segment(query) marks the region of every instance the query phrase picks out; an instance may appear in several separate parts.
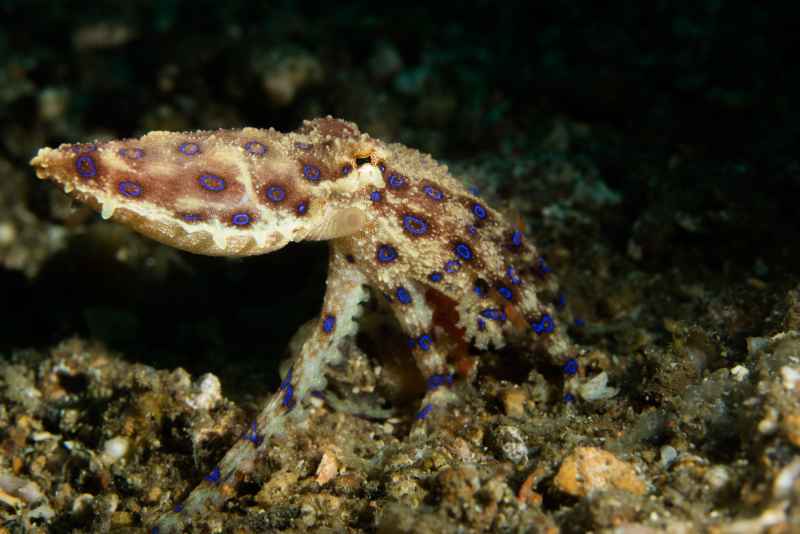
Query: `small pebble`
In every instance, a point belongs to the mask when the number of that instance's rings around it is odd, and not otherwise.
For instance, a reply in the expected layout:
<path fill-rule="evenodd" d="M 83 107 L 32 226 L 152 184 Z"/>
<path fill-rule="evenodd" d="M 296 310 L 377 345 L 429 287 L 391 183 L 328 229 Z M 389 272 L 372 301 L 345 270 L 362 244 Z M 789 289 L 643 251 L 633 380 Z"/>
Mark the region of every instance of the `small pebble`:
<path fill-rule="evenodd" d="M 523 435 L 519 429 L 515 427 L 507 425 L 502 425 L 496 429 L 492 436 L 495 447 L 500 454 L 506 459 L 515 464 L 523 463 L 528 460 L 528 448 Z"/>
<path fill-rule="evenodd" d="M 339 463 L 335 455 L 329 452 L 325 452 L 322 457 L 316 471 L 317 477 L 316 482 L 322 486 L 337 476 Z"/>
<path fill-rule="evenodd" d="M 528 398 L 526 392 L 518 388 L 510 388 L 501 392 L 500 397 L 503 404 L 506 415 L 513 417 L 522 417 L 525 412 L 525 404 Z"/>
<path fill-rule="evenodd" d="M 124 457 L 127 453 L 129 449 L 130 443 L 128 437 L 118 436 L 106 441 L 103 447 L 103 458 L 107 464 L 111 464 Z"/>
<path fill-rule="evenodd" d="M 660 448 L 660 462 L 663 468 L 667 469 L 671 466 L 678 457 L 678 453 L 676 449 L 671 446 L 667 445 Z"/>
<path fill-rule="evenodd" d="M 646 491 L 646 485 L 638 476 L 632 465 L 620 460 L 610 452 L 594 447 L 577 447 L 574 452 L 563 461 L 554 480 L 555 485 L 559 490 L 572 496 L 581 497 L 597 490 L 617 489 L 637 495 L 643 495 Z"/>

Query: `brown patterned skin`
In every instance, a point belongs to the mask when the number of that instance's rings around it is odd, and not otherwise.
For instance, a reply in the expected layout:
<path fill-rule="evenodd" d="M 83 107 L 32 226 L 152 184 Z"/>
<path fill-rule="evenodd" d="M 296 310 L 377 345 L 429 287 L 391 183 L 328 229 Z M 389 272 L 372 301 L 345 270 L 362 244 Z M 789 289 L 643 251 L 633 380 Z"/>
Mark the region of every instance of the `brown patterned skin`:
<path fill-rule="evenodd" d="M 341 344 L 356 333 L 360 305 L 368 298 L 367 287 L 385 295 L 410 344 L 417 364 L 431 386 L 421 416 L 426 416 L 450 370 L 444 348 L 455 335 L 479 348 L 501 347 L 509 340 L 521 340 L 559 362 L 566 359 L 572 345 L 553 321 L 557 284 L 533 245 L 497 211 L 467 190 L 462 183 L 428 155 L 398 144 L 387 144 L 360 132 L 355 124 L 328 117 L 309 121 L 292 133 L 255 129 L 184 132 L 152 132 L 140 138 L 87 145 L 63 145 L 57 149 L 43 148 L 31 162 L 40 178 L 51 178 L 74 197 L 94 207 L 103 215 L 171 246 L 200 254 L 242 256 L 268 253 L 296 240 L 330 240 L 331 250 L 327 291 L 318 327 L 305 343 L 283 385 L 257 418 L 250 437 L 240 441 L 184 503 L 182 513 L 170 512 L 159 521 L 160 533 L 178 531 L 190 518 L 222 504 L 230 489 L 250 470 L 256 457 L 274 435 L 284 431 L 286 421 L 305 416 L 304 398 L 311 390 L 325 388 L 325 367 L 342 359 Z M 446 302 L 458 312 L 455 324 L 436 324 L 436 303 Z"/>

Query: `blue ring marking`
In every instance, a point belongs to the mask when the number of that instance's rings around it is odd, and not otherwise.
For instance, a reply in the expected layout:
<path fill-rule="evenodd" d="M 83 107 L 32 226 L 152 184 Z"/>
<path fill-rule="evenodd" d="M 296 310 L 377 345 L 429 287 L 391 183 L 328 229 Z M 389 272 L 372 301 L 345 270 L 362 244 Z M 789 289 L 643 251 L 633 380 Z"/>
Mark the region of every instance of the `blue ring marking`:
<path fill-rule="evenodd" d="M 433 375 L 428 379 L 427 383 L 427 387 L 430 392 L 444 385 L 453 385 L 453 373 L 450 374 L 437 374 Z"/>
<path fill-rule="evenodd" d="M 328 314 L 324 319 L 322 324 L 322 328 L 325 333 L 330 334 L 334 330 L 336 323 L 336 316 Z"/>
<path fill-rule="evenodd" d="M 440 202 L 444 200 L 444 195 L 442 191 L 429 185 L 425 185 L 423 188 L 423 192 L 430 198 L 437 202 Z"/>
<path fill-rule="evenodd" d="M 566 361 L 562 367 L 563 372 L 568 375 L 574 375 L 577 373 L 579 366 L 578 362 L 575 358 L 571 358 Z"/>
<path fill-rule="evenodd" d="M 563 309 L 566 304 L 566 297 L 564 293 L 559 293 L 555 305 L 557 309 Z"/>
<path fill-rule="evenodd" d="M 293 394 L 293 386 L 290 384 L 286 386 L 284 395 L 282 401 L 282 405 L 290 410 L 294 407 Z"/>
<path fill-rule="evenodd" d="M 455 254 L 465 261 L 470 261 L 475 258 L 472 250 L 466 243 L 460 242 L 455 245 L 453 251 L 454 249 Z"/>
<path fill-rule="evenodd" d="M 378 167 L 381 172 L 381 173 L 385 172 L 386 168 L 384 164 L 379 162 Z"/>
<path fill-rule="evenodd" d="M 432 340 L 429 334 L 422 334 L 418 339 L 418 345 L 421 350 L 426 351 L 430 350 L 432 344 Z"/>
<path fill-rule="evenodd" d="M 77 172 L 81 177 L 86 178 L 93 178 L 97 176 L 97 168 L 94 160 L 91 156 L 87 155 L 83 155 L 78 157 L 75 161 L 75 167 Z"/>
<path fill-rule="evenodd" d="M 248 213 L 240 212 L 233 215 L 231 219 L 231 223 L 237 226 L 245 226 L 251 224 L 252 218 Z"/>
<path fill-rule="evenodd" d="M 292 368 L 290 367 L 286 375 L 282 381 L 279 387 L 279 389 L 283 390 L 287 388 L 287 387 L 291 385 L 292 375 Z"/>
<path fill-rule="evenodd" d="M 135 198 L 141 196 L 143 191 L 142 186 L 138 183 L 130 180 L 127 180 L 119 182 L 118 187 L 119 192 L 125 196 L 131 198 Z"/>
<path fill-rule="evenodd" d="M 497 290 L 506 300 L 511 301 L 513 300 L 513 291 L 509 288 L 507 286 L 499 285 L 498 287 L 497 285 Z"/>
<path fill-rule="evenodd" d="M 396 290 L 395 294 L 399 302 L 403 304 L 410 304 L 413 300 L 411 295 L 405 287 L 399 286 Z"/>
<path fill-rule="evenodd" d="M 544 275 L 549 273 L 553 271 L 552 270 L 543 257 L 540 256 L 537 261 L 537 265 L 538 271 L 540 275 Z"/>
<path fill-rule="evenodd" d="M 372 202 L 377 202 L 381 201 L 381 193 L 378 191 L 374 191 L 370 194 L 370 198 Z"/>
<path fill-rule="evenodd" d="M 468 191 L 475 196 L 479 196 L 480 192 L 478 187 L 476 186 L 470 186 L 469 188 L 468 186 Z"/>
<path fill-rule="evenodd" d="M 485 331 L 486 325 L 485 321 L 483 319 L 479 318 L 477 320 L 477 326 L 479 331 Z"/>
<path fill-rule="evenodd" d="M 519 230 L 514 230 L 511 237 L 511 242 L 514 247 L 518 247 L 521 246 L 522 242 L 523 236 L 522 232 Z"/>
<path fill-rule="evenodd" d="M 485 280 L 481 279 L 476 279 L 473 288 L 474 293 L 479 297 L 485 297 L 488 293 L 488 284 Z"/>
<path fill-rule="evenodd" d="M 435 390 L 443 384 L 443 379 L 445 375 L 433 375 L 428 378 L 427 383 L 427 390 L 431 391 Z"/>
<path fill-rule="evenodd" d="M 266 196 L 269 201 L 275 203 L 280 203 L 285 199 L 286 195 L 284 188 L 274 185 L 267 188 L 266 192 Z"/>
<path fill-rule="evenodd" d="M 521 280 L 515 273 L 515 270 L 513 266 L 509 265 L 506 270 L 506 274 L 510 281 L 511 281 L 512 285 L 520 285 L 522 281 Z"/>
<path fill-rule="evenodd" d="M 438 272 L 432 272 L 429 276 L 429 280 L 433 282 L 437 282 L 441 281 L 443 277 L 442 273 Z"/>
<path fill-rule="evenodd" d="M 532 328 L 537 335 L 546 334 L 552 333 L 555 329 L 555 324 L 551 316 L 545 313 L 542 316 L 538 322 L 534 320 L 530 322 Z"/>
<path fill-rule="evenodd" d="M 258 156 L 262 156 L 266 154 L 268 150 L 265 144 L 252 140 L 244 144 L 243 147 L 245 151 L 252 155 Z"/>
<path fill-rule="evenodd" d="M 301 201 L 301 202 L 297 204 L 295 208 L 295 212 L 299 215 L 304 215 L 307 213 L 308 207 L 308 202 L 306 201 Z"/>
<path fill-rule="evenodd" d="M 310 164 L 305 164 L 303 167 L 303 173 L 306 179 L 313 182 L 317 182 L 320 180 L 321 174 L 320 168 Z"/>
<path fill-rule="evenodd" d="M 223 191 L 226 187 L 226 183 L 225 179 L 219 176 L 211 174 L 202 174 L 197 179 L 200 185 L 205 189 L 209 191 L 216 192 Z"/>
<path fill-rule="evenodd" d="M 201 215 L 196 213 L 185 213 L 181 215 L 181 219 L 185 221 L 186 222 L 198 222 L 203 220 L 205 218 Z"/>
<path fill-rule="evenodd" d="M 219 467 L 215 467 L 207 476 L 206 474 L 205 480 L 206 480 L 215 484 L 219 482 L 221 477 L 221 475 Z"/>
<path fill-rule="evenodd" d="M 416 347 L 416 340 L 413 338 L 409 337 L 407 340 L 407 345 L 409 349 L 414 349 L 412 348 Z"/>
<path fill-rule="evenodd" d="M 563 398 L 564 402 L 567 403 L 571 403 L 575 401 L 576 400 L 575 397 L 572 393 L 566 393 Z"/>
<path fill-rule="evenodd" d="M 376 256 L 378 261 L 381 263 L 388 263 L 392 262 L 396 260 L 398 256 L 397 250 L 392 246 L 387 244 L 383 244 L 378 247 Z"/>
<path fill-rule="evenodd" d="M 157 526 L 155 526 L 151 529 L 150 534 L 160 534 L 160 528 Z"/>
<path fill-rule="evenodd" d="M 471 210 L 474 215 L 480 220 L 484 220 L 487 216 L 487 212 L 483 205 L 476 202 L 471 205 Z"/>
<path fill-rule="evenodd" d="M 584 320 L 580 318 L 576 318 L 574 322 L 574 325 L 577 327 L 581 327 L 585 326 L 586 323 L 585 320 Z"/>
<path fill-rule="evenodd" d="M 481 316 L 487 319 L 497 321 L 505 321 L 507 317 L 504 311 L 496 308 L 487 308 L 479 312 Z"/>
<path fill-rule="evenodd" d="M 257 432 L 257 426 L 256 421 L 252 421 L 250 429 L 245 435 L 244 439 L 253 443 L 256 447 L 263 441 Z"/>
<path fill-rule="evenodd" d="M 85 152 L 93 152 L 98 150 L 97 145 L 93 143 L 86 143 L 84 144 L 76 144 L 69 147 L 69 150 L 74 153 L 79 154 Z"/>
<path fill-rule="evenodd" d="M 185 155 L 190 156 L 195 156 L 201 152 L 200 146 L 196 143 L 192 142 L 185 142 L 178 146 L 178 151 Z"/>
<path fill-rule="evenodd" d="M 390 187 L 394 189 L 398 189 L 403 188 L 406 184 L 406 180 L 403 176 L 396 173 L 392 173 L 388 178 L 388 183 Z"/>
<path fill-rule="evenodd" d="M 417 236 L 421 236 L 426 234 L 428 230 L 428 225 L 422 218 L 409 214 L 403 215 L 403 226 L 406 231 L 412 235 Z"/>
<path fill-rule="evenodd" d="M 179 513 L 183 511 L 184 507 L 183 503 L 179 503 L 174 506 L 173 510 L 175 513 Z"/>
<path fill-rule="evenodd" d="M 341 173 L 344 177 L 345 176 L 349 175 L 352 170 L 352 166 L 350 164 L 346 164 L 342 167 L 341 172 Z"/>
<path fill-rule="evenodd" d="M 469 225 L 467 228 L 467 232 L 471 235 L 476 235 L 477 233 L 477 228 L 473 225 Z"/>
<path fill-rule="evenodd" d="M 444 264 L 444 268 L 445 272 L 449 273 L 453 273 L 458 272 L 461 266 L 461 263 L 457 260 L 449 260 Z"/>
<path fill-rule="evenodd" d="M 430 413 L 433 407 L 433 405 L 429 403 L 428 403 L 420 410 L 416 416 L 417 421 L 418 420 L 424 420 Z"/>
<path fill-rule="evenodd" d="M 129 159 L 133 159 L 136 160 L 141 159 L 144 155 L 144 150 L 140 148 L 127 148 L 123 147 L 118 150 L 118 154 L 122 157 Z"/>

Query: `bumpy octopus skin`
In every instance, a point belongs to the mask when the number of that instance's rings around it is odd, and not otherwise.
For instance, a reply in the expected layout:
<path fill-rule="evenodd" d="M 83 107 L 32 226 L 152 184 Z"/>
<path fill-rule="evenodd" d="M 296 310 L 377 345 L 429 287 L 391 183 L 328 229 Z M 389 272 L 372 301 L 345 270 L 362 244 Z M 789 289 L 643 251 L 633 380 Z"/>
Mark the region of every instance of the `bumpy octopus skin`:
<path fill-rule="evenodd" d="M 199 254 L 227 256 L 266 254 L 295 240 L 330 240 L 330 256 L 326 295 L 317 327 L 304 343 L 278 392 L 272 397 L 247 432 L 183 503 L 161 517 L 152 533 L 179 532 L 199 516 L 222 505 L 276 435 L 284 433 L 288 424 L 307 416 L 304 399 L 311 391 L 325 389 L 325 368 L 342 360 L 342 346 L 355 336 L 361 305 L 370 296 L 367 287 L 384 296 L 409 342 L 415 361 L 430 387 L 419 418 L 429 413 L 438 387 L 452 382 L 446 351 L 451 336 L 481 349 L 521 340 L 557 361 L 567 360 L 572 345 L 553 319 L 558 283 L 532 243 L 505 218 L 472 193 L 441 164 L 425 154 L 398 144 L 388 144 L 360 132 L 356 124 L 328 117 L 305 122 L 298 130 L 288 133 L 253 128 L 189 132 L 150 132 L 143 137 L 92 144 L 65 144 L 56 149 L 43 148 L 31 162 L 39 178 L 55 180 L 71 196 L 94 207 L 106 219 L 113 219 L 167 245 Z M 456 324 L 436 325 L 436 307 L 444 302 L 458 312 Z"/>

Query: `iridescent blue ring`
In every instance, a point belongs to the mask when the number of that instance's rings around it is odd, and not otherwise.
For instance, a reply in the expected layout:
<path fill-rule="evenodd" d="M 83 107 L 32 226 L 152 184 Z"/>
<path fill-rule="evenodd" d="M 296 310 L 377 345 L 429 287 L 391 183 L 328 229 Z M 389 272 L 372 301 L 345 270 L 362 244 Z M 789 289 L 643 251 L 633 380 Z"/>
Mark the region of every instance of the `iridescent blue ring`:
<path fill-rule="evenodd" d="M 578 362 L 575 358 L 571 358 L 565 362 L 562 367 L 563 372 L 568 375 L 574 375 L 578 372 L 579 366 Z"/>
<path fill-rule="evenodd" d="M 403 304 L 409 304 L 413 301 L 411 295 L 405 287 L 399 286 L 396 290 L 395 294 L 399 302 Z"/>
<path fill-rule="evenodd" d="M 461 266 L 461 263 L 457 260 L 449 260 L 444 264 L 444 268 L 445 272 L 449 273 L 453 273 L 458 272 Z"/>
<path fill-rule="evenodd" d="M 428 403 L 420 410 L 416 416 L 417 421 L 418 420 L 422 420 L 426 419 L 428 415 L 429 415 L 433 408 L 433 405 L 430 403 Z"/>
<path fill-rule="evenodd" d="M 545 312 L 537 323 L 535 320 L 531 321 L 531 326 L 534 331 L 537 335 L 552 333 L 555 329 L 555 324 L 551 316 Z"/>
<path fill-rule="evenodd" d="M 513 299 L 513 291 L 509 288 L 506 286 L 500 285 L 497 287 L 497 291 L 507 300 L 512 301 Z"/>
<path fill-rule="evenodd" d="M 141 196 L 143 191 L 142 186 L 138 183 L 133 181 L 127 180 L 119 182 L 118 187 L 119 192 L 125 196 L 131 198 L 135 198 Z"/>
<path fill-rule="evenodd" d="M 495 308 L 486 308 L 479 313 L 484 318 L 496 321 L 506 321 L 506 316 L 505 312 L 499 309 Z"/>
<path fill-rule="evenodd" d="M 303 167 L 303 173 L 306 179 L 313 182 L 316 182 L 320 180 L 321 174 L 320 168 L 310 164 L 305 164 Z"/>
<path fill-rule="evenodd" d="M 268 200 L 274 203 L 279 203 L 283 201 L 286 196 L 286 192 L 282 187 L 273 185 L 267 188 L 266 192 L 266 196 Z"/>
<path fill-rule="evenodd" d="M 330 334 L 333 330 L 335 326 L 336 322 L 336 317 L 332 315 L 327 315 L 324 319 L 322 324 L 322 328 L 324 332 Z"/>
<path fill-rule="evenodd" d="M 249 154 L 257 156 L 261 156 L 267 153 L 267 146 L 255 140 L 251 140 L 244 144 L 244 148 Z"/>
<path fill-rule="evenodd" d="M 97 168 L 94 160 L 91 156 L 87 155 L 80 155 L 75 161 L 75 166 L 76 170 L 81 177 L 86 178 L 92 178 L 96 177 L 97 173 Z"/>
<path fill-rule="evenodd" d="M 388 178 L 388 182 L 390 187 L 394 189 L 399 189 L 405 186 L 406 182 L 404 177 L 393 172 Z"/>
<path fill-rule="evenodd" d="M 204 479 L 215 484 L 219 482 L 221 477 L 221 473 L 219 467 L 214 467 L 214 468 Z"/>
<path fill-rule="evenodd" d="M 475 257 L 470 247 L 465 243 L 461 242 L 456 244 L 453 249 L 456 255 L 465 261 L 470 261 Z"/>
<path fill-rule="evenodd" d="M 478 219 L 482 220 L 487 217 L 487 213 L 484 207 L 479 203 L 473 203 L 471 207 L 472 212 Z"/>
<path fill-rule="evenodd" d="M 429 185 L 424 185 L 423 190 L 428 197 L 438 202 L 444 201 L 444 195 L 442 191 Z"/>
<path fill-rule="evenodd" d="M 231 219 L 231 223 L 237 226 L 245 226 L 249 225 L 252 219 L 248 213 L 240 212 L 233 215 Z"/>
<path fill-rule="evenodd" d="M 424 334 L 418 338 L 418 346 L 424 351 L 429 351 L 432 345 L 432 340 L 429 334 Z"/>
<path fill-rule="evenodd" d="M 69 147 L 69 150 L 74 153 L 79 154 L 85 152 L 92 152 L 97 151 L 97 145 L 93 143 L 86 143 L 84 144 L 76 144 Z"/>
<path fill-rule="evenodd" d="M 392 262 L 396 260 L 398 256 L 397 250 L 392 246 L 387 244 L 383 244 L 378 247 L 376 256 L 378 261 L 381 263 L 388 263 Z"/>
<path fill-rule="evenodd" d="M 129 159 L 133 159 L 136 160 L 141 159 L 144 155 L 144 150 L 140 148 L 129 148 L 123 147 L 118 150 L 118 154 L 122 157 Z"/>
<path fill-rule="evenodd" d="M 409 214 L 403 215 L 403 226 L 406 231 L 412 235 L 417 236 L 421 236 L 426 234 L 428 230 L 428 225 L 422 218 Z"/>
<path fill-rule="evenodd" d="M 197 143 L 191 142 L 185 142 L 178 146 L 178 151 L 185 155 L 190 156 L 198 155 L 201 151 L 200 147 Z"/>
<path fill-rule="evenodd" d="M 198 181 L 203 188 L 209 191 L 216 192 L 223 191 L 226 187 L 226 183 L 223 177 L 211 174 L 203 174 L 198 177 Z"/>

